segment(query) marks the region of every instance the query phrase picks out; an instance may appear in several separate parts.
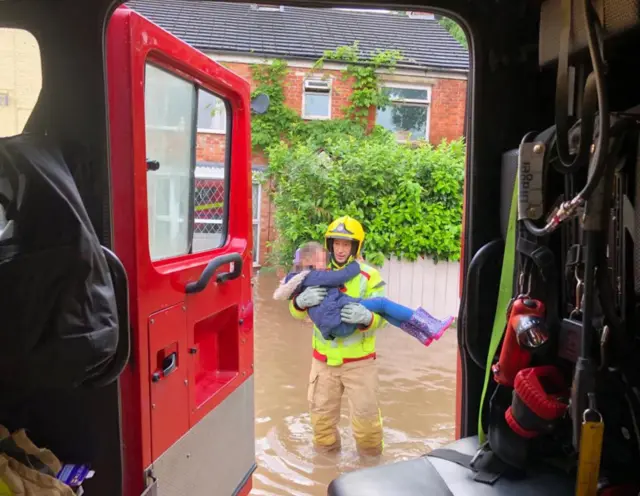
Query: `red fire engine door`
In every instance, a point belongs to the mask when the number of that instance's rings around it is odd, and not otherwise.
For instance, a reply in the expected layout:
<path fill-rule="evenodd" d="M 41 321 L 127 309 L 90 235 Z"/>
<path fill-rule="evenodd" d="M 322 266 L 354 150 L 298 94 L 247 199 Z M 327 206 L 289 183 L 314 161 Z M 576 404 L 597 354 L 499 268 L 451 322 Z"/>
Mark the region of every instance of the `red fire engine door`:
<path fill-rule="evenodd" d="M 253 316 L 251 292 L 252 255 L 251 186 L 248 83 L 132 11 L 115 13 L 129 18 L 129 62 L 118 66 L 131 72 L 130 105 L 133 161 L 129 169 L 123 164 L 113 163 L 114 219 L 117 246 L 128 246 L 135 254 L 129 265 L 132 287 L 132 318 L 135 323 L 133 364 L 139 369 L 142 432 L 140 436 L 145 468 L 152 466 L 160 488 L 168 483 L 182 494 L 204 494 L 212 482 L 229 495 L 246 483 L 255 465 L 253 430 Z M 125 104 L 116 101 L 119 110 L 126 112 Z M 108 36 L 121 35 L 114 27 Z M 201 157 L 201 150 L 206 147 L 209 156 Z M 112 132 L 119 133 L 112 121 Z"/>

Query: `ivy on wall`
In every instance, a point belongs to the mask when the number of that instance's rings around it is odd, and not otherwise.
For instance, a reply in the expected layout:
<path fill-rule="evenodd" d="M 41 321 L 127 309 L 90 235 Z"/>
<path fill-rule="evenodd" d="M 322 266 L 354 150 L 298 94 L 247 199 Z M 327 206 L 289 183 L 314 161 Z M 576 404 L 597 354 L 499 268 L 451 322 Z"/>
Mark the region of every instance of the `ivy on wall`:
<path fill-rule="evenodd" d="M 414 260 L 422 255 L 441 260 L 455 259 L 459 257 L 465 146 L 462 140 L 434 147 L 426 142 L 410 145 L 398 143 L 393 134 L 378 126 L 367 133 L 367 117 L 371 107 L 382 108 L 389 104 L 388 96 L 382 91 L 379 78 L 380 69 L 392 70 L 403 57 L 398 51 L 376 51 L 363 60 L 357 43 L 324 53 L 313 68 L 320 71 L 328 60 L 347 63 L 343 77 L 354 80 L 345 119 L 306 121 L 285 104 L 286 62 L 280 60 L 251 66 L 255 94 L 267 93 L 271 101 L 268 112 L 252 117 L 252 143 L 255 151 L 264 151 L 269 165 L 263 178 L 271 180 L 271 194 L 276 210 L 275 219 L 277 239 L 272 245 L 272 263 L 288 266 L 297 247 L 305 241 L 321 239 L 329 222 L 339 216 L 348 214 L 361 221 L 367 233 L 365 251 L 368 262 L 379 264 L 392 255 Z"/>
<path fill-rule="evenodd" d="M 379 70 L 385 68 L 391 72 L 402 58 L 401 53 L 396 50 L 374 51 L 367 61 L 361 57 L 357 40 L 353 45 L 339 47 L 333 51 L 326 51 L 313 67 L 314 71 L 322 70 L 326 61 L 344 62 L 348 65 L 343 73 L 344 80 L 353 79 L 352 91 L 349 97 L 349 104 L 345 110 L 347 119 L 336 119 L 329 121 L 314 121 L 306 122 L 292 109 L 285 105 L 285 81 L 288 70 L 286 62 L 280 59 L 264 64 L 255 64 L 251 66 L 251 74 L 255 87 L 252 97 L 262 92 L 270 97 L 270 108 L 265 114 L 253 116 L 252 123 L 252 143 L 255 148 L 265 150 L 272 144 L 281 140 L 292 142 L 307 138 L 311 134 L 315 135 L 339 131 L 357 132 L 355 124 L 366 129 L 368 115 L 370 107 L 383 108 L 389 103 L 389 98 L 380 86 Z"/>
<path fill-rule="evenodd" d="M 251 66 L 251 73 L 253 81 L 256 87 L 251 97 L 264 92 L 270 99 L 270 106 L 266 113 L 252 116 L 252 144 L 254 148 L 265 150 L 271 145 L 278 142 L 282 139 L 289 140 L 293 137 L 294 130 L 300 123 L 300 118 L 296 112 L 285 105 L 284 83 L 288 69 L 286 62 L 281 60 L 275 60 L 269 64 L 255 64 Z"/>
<path fill-rule="evenodd" d="M 358 41 L 352 45 L 339 47 L 333 51 L 325 51 L 322 58 L 318 60 L 314 66 L 315 69 L 321 69 L 326 61 L 335 61 L 347 63 L 346 69 L 343 73 L 344 81 L 353 78 L 352 91 L 349 97 L 349 105 L 346 110 L 348 118 L 366 125 L 370 107 L 382 109 L 389 104 L 389 98 L 380 85 L 380 69 L 385 69 L 390 72 L 394 70 L 398 62 L 404 58 L 398 50 L 373 51 L 368 59 L 362 59 Z"/>

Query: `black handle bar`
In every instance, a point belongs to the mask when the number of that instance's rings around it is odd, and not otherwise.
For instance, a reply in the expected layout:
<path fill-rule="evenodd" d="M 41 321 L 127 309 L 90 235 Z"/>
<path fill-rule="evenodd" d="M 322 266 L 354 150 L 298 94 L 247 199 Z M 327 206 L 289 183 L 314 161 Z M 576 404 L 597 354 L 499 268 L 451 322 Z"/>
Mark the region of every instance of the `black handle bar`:
<path fill-rule="evenodd" d="M 185 292 L 188 294 L 192 294 L 200 292 L 205 289 L 217 269 L 228 263 L 234 263 L 234 269 L 230 272 L 224 272 L 217 275 L 216 280 L 217 283 L 223 283 L 229 280 L 236 279 L 241 275 L 242 269 L 242 256 L 238 253 L 232 253 L 216 257 L 211 260 L 203 271 L 198 281 L 189 283 L 186 285 Z"/>

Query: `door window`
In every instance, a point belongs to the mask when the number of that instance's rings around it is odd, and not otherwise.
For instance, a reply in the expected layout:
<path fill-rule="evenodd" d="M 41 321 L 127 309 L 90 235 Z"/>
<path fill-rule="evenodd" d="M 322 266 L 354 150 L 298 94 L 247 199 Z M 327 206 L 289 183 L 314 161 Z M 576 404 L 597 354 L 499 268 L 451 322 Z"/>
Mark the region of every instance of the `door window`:
<path fill-rule="evenodd" d="M 208 165 L 202 174 L 196 174 L 193 246 L 193 252 L 200 252 L 221 247 L 226 242 L 227 228 L 227 195 L 228 189 L 227 144 L 228 118 L 227 107 L 223 99 L 201 88 L 198 92 L 198 143 L 204 160 Z"/>
<path fill-rule="evenodd" d="M 210 250 L 221 247 L 226 242 L 227 228 L 227 195 L 228 187 L 227 126 L 211 137 L 216 171 L 215 176 L 203 181 L 195 176 L 196 135 L 198 123 L 206 121 L 204 113 L 215 114 L 215 122 L 228 118 L 225 101 L 190 82 L 153 65 L 147 63 L 145 81 L 145 114 L 149 232 L 149 243 L 151 259 L 155 261 L 182 255 Z M 213 122 L 211 115 L 208 121 Z"/>

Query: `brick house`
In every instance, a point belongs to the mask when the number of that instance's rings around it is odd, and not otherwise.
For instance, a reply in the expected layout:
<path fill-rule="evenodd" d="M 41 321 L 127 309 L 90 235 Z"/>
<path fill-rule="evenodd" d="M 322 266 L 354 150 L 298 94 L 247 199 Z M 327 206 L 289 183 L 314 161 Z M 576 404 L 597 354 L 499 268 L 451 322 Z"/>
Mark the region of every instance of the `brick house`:
<path fill-rule="evenodd" d="M 443 140 L 457 139 L 463 135 L 469 53 L 430 14 L 353 11 L 345 9 L 318 9 L 258 4 L 228 3 L 191 0 L 131 0 L 127 5 L 251 82 L 251 65 L 284 59 L 290 68 L 285 81 L 286 104 L 306 119 L 329 119 L 343 117 L 351 90 L 351 82 L 342 80 L 343 63 L 327 63 L 321 71 L 311 71 L 313 64 L 325 51 L 359 42 L 363 57 L 375 50 L 397 49 L 405 56 L 392 73 L 382 73 L 382 80 L 392 99 L 392 105 L 383 111 L 373 109 L 370 119 L 394 132 L 401 141 L 424 140 L 436 144 Z M 224 103 L 212 94 L 199 89 L 199 101 L 196 179 L 196 235 L 215 236 L 221 225 L 224 184 L 224 157 L 226 138 L 226 120 Z M 269 242 L 275 239 L 273 207 L 263 187 L 256 183 L 253 188 L 254 242 L 254 260 L 256 264 L 266 263 Z M 253 153 L 253 169 L 260 172 L 267 164 L 263 154 Z"/>

